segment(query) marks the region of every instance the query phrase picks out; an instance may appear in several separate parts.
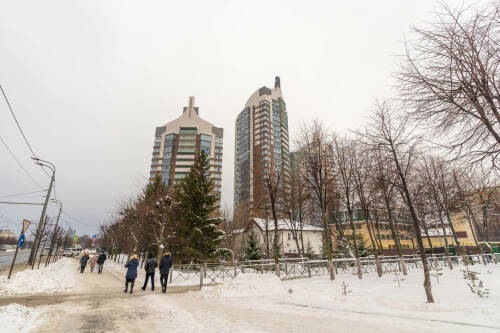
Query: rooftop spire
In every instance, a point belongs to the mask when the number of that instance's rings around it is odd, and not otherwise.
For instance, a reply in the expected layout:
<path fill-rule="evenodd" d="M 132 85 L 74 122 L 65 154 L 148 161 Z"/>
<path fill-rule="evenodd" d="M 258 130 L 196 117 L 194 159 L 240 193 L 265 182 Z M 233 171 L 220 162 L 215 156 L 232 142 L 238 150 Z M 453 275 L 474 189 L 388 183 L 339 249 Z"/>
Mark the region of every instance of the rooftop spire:
<path fill-rule="evenodd" d="M 280 84 L 280 78 L 281 77 L 277 76 L 275 78 L 275 88 L 279 88 L 281 87 Z"/>

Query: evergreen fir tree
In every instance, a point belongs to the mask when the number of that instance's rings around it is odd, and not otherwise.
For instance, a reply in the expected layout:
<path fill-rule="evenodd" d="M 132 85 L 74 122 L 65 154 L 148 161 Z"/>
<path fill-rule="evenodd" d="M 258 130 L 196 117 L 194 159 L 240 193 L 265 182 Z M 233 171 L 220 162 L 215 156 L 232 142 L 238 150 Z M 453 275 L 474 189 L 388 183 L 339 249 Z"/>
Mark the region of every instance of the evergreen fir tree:
<path fill-rule="evenodd" d="M 252 230 L 249 235 L 248 235 L 244 258 L 246 260 L 258 260 L 262 259 L 262 252 L 257 243 L 257 238 L 254 232 Z"/>
<path fill-rule="evenodd" d="M 199 262 L 214 259 L 220 251 L 217 251 L 217 246 L 224 238 L 224 232 L 218 229 L 221 219 L 212 217 L 217 210 L 217 205 L 219 198 L 217 194 L 213 192 L 214 182 L 210 177 L 209 162 L 209 158 L 203 150 L 196 159 L 190 171 L 180 183 L 176 185 L 175 193 L 175 198 L 178 204 L 178 208 L 177 213 L 179 221 L 179 228 L 178 233 L 180 245 L 179 252 L 176 256 L 182 261 L 187 262 L 192 261 Z"/>
<path fill-rule="evenodd" d="M 304 255 L 308 258 L 310 258 L 314 257 L 315 254 L 314 249 L 312 246 L 312 245 L 308 239 L 304 253 L 305 251 Z"/>

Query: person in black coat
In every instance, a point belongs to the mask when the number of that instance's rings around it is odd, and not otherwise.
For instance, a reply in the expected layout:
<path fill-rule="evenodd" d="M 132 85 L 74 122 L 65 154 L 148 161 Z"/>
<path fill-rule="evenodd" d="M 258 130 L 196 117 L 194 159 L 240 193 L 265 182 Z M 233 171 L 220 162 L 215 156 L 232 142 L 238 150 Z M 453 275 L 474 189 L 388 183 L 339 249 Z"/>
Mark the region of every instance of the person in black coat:
<path fill-rule="evenodd" d="M 125 276 L 126 282 L 125 287 L 126 287 L 124 291 L 125 293 L 128 291 L 128 287 L 129 283 L 131 284 L 130 293 L 131 294 L 133 293 L 133 289 L 135 280 L 137 277 L 137 268 L 139 264 L 138 258 L 136 254 L 133 254 L 130 258 L 130 260 L 126 263 L 125 267 L 127 268 L 126 278 Z"/>
<path fill-rule="evenodd" d="M 155 258 L 154 259 L 152 253 L 148 253 L 148 258 L 145 263 L 145 267 L 146 275 L 144 284 L 142 288 L 140 288 L 144 291 L 145 291 L 149 279 L 151 276 L 151 290 L 154 291 L 154 278 L 155 270 L 158 265 L 158 264 Z"/>
<path fill-rule="evenodd" d="M 169 251 L 165 251 L 160 261 L 159 269 L 160 271 L 160 280 L 162 287 L 162 292 L 166 294 L 168 276 L 170 268 L 172 267 L 172 261 L 171 254 Z"/>
<path fill-rule="evenodd" d="M 89 255 L 88 252 L 85 252 L 80 261 L 80 273 L 83 274 L 86 266 L 89 259 Z"/>
<path fill-rule="evenodd" d="M 97 261 L 98 269 L 98 274 L 102 274 L 103 266 L 104 263 L 107 258 L 106 254 L 103 251 L 98 257 Z"/>

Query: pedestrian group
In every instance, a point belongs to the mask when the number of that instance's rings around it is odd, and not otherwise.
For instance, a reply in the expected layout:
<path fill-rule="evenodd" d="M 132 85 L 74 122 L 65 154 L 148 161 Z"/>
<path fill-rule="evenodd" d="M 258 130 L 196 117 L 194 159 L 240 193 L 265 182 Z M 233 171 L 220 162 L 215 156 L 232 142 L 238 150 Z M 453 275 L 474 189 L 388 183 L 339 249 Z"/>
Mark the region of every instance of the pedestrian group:
<path fill-rule="evenodd" d="M 156 259 L 154 258 L 152 253 L 148 253 L 148 258 L 145 263 L 144 267 L 145 271 L 145 278 L 144 285 L 140 288 L 145 292 L 149 279 L 151 280 L 151 290 L 154 291 L 154 281 L 156 268 L 159 266 L 160 280 L 162 288 L 162 292 L 166 293 L 169 271 L 172 265 L 172 259 L 170 251 L 164 251 L 159 265 Z M 125 280 L 125 287 L 124 292 L 127 293 L 129 289 L 129 283 L 130 285 L 130 294 L 132 294 L 135 280 L 137 277 L 137 269 L 139 265 L 139 261 L 137 255 L 133 254 L 125 265 L 127 269 Z"/>

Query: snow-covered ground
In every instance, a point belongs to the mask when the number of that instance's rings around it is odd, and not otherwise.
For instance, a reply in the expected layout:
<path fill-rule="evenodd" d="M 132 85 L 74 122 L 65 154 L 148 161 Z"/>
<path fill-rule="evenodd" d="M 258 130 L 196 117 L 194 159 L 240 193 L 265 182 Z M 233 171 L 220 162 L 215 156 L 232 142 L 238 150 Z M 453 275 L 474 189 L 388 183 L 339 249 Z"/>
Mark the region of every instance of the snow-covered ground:
<path fill-rule="evenodd" d="M 366 274 L 361 281 L 354 275 L 339 275 L 335 281 L 330 281 L 327 276 L 284 281 L 271 274 L 241 274 L 235 279 L 213 287 L 204 287 L 201 292 L 190 292 L 179 306 L 167 297 L 156 296 L 148 296 L 148 303 L 153 311 L 160 308 L 168 314 L 165 318 L 165 328 L 172 332 L 207 332 L 253 331 L 245 319 L 246 314 L 251 314 L 263 310 L 275 315 L 276 320 L 289 315 L 300 317 L 313 313 L 321 321 L 324 315 L 324 326 L 318 326 L 318 322 L 310 323 L 311 329 L 326 328 L 330 317 L 335 314 L 347 318 L 353 315 L 361 316 L 367 323 L 372 319 L 374 327 L 393 327 L 393 332 L 401 332 L 437 329 L 456 332 L 500 331 L 500 317 L 497 312 L 500 307 L 500 265 L 474 265 L 469 269 L 477 272 L 485 287 L 490 289 L 490 297 L 482 298 L 472 293 L 463 278 L 462 267 L 457 267 L 453 270 L 444 269 L 438 283 L 436 277 L 432 277 L 434 304 L 427 304 L 423 285 L 423 273 L 419 271 L 410 271 L 408 276 L 399 275 L 400 287 L 396 280 L 396 276 L 391 274 L 379 278 L 374 274 Z M 202 309 L 203 304 L 210 304 L 204 316 L 193 314 L 192 310 L 197 308 L 196 303 Z M 220 317 L 219 313 L 211 316 L 210 312 L 221 306 L 228 307 L 223 311 L 227 316 Z M 239 311 L 241 319 L 237 325 L 231 317 Z M 196 322 L 188 329 L 177 322 Z M 363 331 L 362 321 L 354 319 L 361 328 L 352 331 Z M 344 295 L 344 281 L 347 285 L 347 295 Z M 339 326 L 340 331 L 346 331 L 347 327 Z M 374 328 L 366 325 L 367 332 Z M 404 328 L 400 327 L 400 323 L 407 323 Z M 283 321 L 282 326 L 288 327 Z"/>
<path fill-rule="evenodd" d="M 56 262 L 49 264 L 46 268 L 43 263 L 39 269 L 32 270 L 28 268 L 11 276 L 10 280 L 5 276 L 0 276 L 0 295 L 29 294 L 64 292 L 72 289 L 75 285 L 75 276 L 77 272 L 77 265 L 76 261 L 66 258 L 62 258 Z"/>
<path fill-rule="evenodd" d="M 17 304 L 12 304 L 0 307 L 0 324 L 2 332 L 16 332 L 20 333 L 37 331 L 35 330 L 40 324 L 43 319 L 44 310 L 40 308 L 30 308 Z"/>
<path fill-rule="evenodd" d="M 26 331 L 40 329 L 50 331 L 65 331 L 72 328 L 79 329 L 101 328 L 105 331 L 142 332 L 296 332 L 373 332 L 491 332 L 500 331 L 500 265 L 490 264 L 469 266 L 470 270 L 480 273 L 478 277 L 490 291 L 489 297 L 482 298 L 472 293 L 463 277 L 462 267 L 456 267 L 451 271 L 445 267 L 438 283 L 436 276 L 432 276 L 432 288 L 435 304 L 427 304 L 423 286 L 423 273 L 419 270 L 410 270 L 407 277 L 398 274 L 400 287 L 394 274 L 388 274 L 379 279 L 375 273 L 365 274 L 360 281 L 356 275 L 339 274 L 333 282 L 326 276 L 283 281 L 272 274 L 249 273 L 241 274 L 235 279 L 225 279 L 224 283 L 209 287 L 204 286 L 202 290 L 179 294 L 144 291 L 137 287 L 133 295 L 121 293 L 125 271 L 124 264 L 106 261 L 103 275 L 87 272 L 82 275 L 78 274 L 75 260 L 65 259 L 38 271 L 21 272 L 17 283 L 23 283 L 31 287 L 18 289 L 25 293 L 51 292 L 69 290 L 74 285 L 75 298 L 53 305 L 29 308 L 16 304 L 0 307 L 0 323 L 8 323 L 6 332 L 17 332 L 25 321 Z M 17 290 L 12 286 L 5 287 L 4 280 L 0 280 L 0 291 Z M 143 283 L 144 269 L 139 269 L 138 285 Z M 199 277 L 187 280 L 199 283 Z M 343 283 L 347 289 L 347 296 L 344 292 Z"/>

